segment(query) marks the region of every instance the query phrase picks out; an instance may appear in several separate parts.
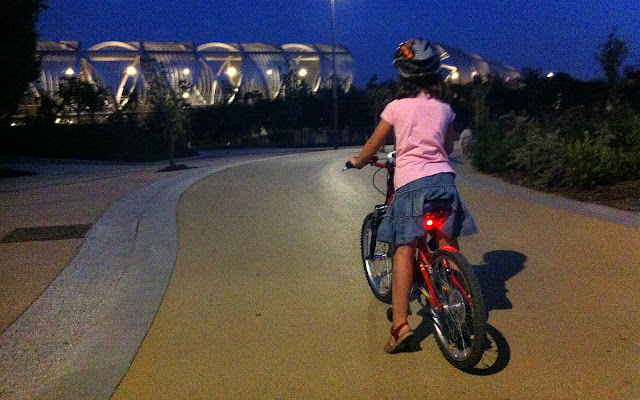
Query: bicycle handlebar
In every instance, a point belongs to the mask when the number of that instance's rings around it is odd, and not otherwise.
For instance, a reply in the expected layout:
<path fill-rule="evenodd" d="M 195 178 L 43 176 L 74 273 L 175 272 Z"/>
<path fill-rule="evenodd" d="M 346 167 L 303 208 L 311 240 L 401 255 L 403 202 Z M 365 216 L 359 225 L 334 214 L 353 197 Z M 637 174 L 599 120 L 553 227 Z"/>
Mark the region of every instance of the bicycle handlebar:
<path fill-rule="evenodd" d="M 375 165 L 379 167 L 385 167 L 387 163 L 378 163 L 378 157 L 374 156 L 366 162 L 366 164 Z M 345 171 L 349 169 L 351 169 L 355 167 L 350 161 L 345 162 L 345 167 L 341 170 Z"/>

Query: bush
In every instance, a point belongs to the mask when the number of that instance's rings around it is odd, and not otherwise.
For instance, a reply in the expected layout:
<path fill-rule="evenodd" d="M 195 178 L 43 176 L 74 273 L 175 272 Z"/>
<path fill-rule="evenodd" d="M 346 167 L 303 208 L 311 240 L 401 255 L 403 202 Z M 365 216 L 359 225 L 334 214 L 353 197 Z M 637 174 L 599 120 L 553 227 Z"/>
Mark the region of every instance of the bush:
<path fill-rule="evenodd" d="M 473 165 L 481 171 L 492 172 L 502 172 L 511 169 L 510 163 L 512 157 L 511 153 L 525 142 L 530 125 L 530 121 L 527 117 L 510 114 L 497 119 L 491 120 L 482 124 L 479 128 L 476 134 L 476 141 L 474 146 Z"/>
<path fill-rule="evenodd" d="M 590 138 L 585 134 L 584 139 L 576 141 L 568 147 L 568 182 L 570 186 L 582 189 L 588 189 L 600 185 L 605 185 L 615 183 L 625 177 L 624 166 L 626 157 L 610 147 L 606 145 L 604 138 L 600 136 L 594 139 Z"/>
<path fill-rule="evenodd" d="M 526 176 L 526 181 L 534 187 L 539 189 L 560 186 L 564 184 L 566 180 L 567 156 L 567 145 L 559 138 L 559 131 L 547 132 L 538 124 L 531 124 L 531 128 L 528 133 L 523 145 L 512 151 L 512 158 L 508 165 L 513 167 Z"/>
<path fill-rule="evenodd" d="M 0 154 L 8 156 L 18 156 L 71 159 L 125 161 L 158 161 L 168 158 L 166 141 L 161 135 L 139 128 L 132 124 L 115 122 L 107 124 L 32 126 L 5 127 L 0 130 L 4 145 L 0 148 Z M 186 153 L 184 147 L 180 151 L 182 155 Z"/>

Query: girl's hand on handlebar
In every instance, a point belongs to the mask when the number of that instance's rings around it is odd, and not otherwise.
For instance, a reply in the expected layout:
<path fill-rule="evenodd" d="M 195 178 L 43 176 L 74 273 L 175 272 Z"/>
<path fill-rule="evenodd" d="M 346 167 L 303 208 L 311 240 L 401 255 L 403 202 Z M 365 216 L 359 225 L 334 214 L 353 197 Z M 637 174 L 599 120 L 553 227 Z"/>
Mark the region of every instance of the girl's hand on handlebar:
<path fill-rule="evenodd" d="M 358 157 L 350 157 L 348 162 L 347 165 L 351 164 L 350 168 L 355 168 L 360 169 L 364 167 L 365 163 L 359 163 L 359 161 Z"/>

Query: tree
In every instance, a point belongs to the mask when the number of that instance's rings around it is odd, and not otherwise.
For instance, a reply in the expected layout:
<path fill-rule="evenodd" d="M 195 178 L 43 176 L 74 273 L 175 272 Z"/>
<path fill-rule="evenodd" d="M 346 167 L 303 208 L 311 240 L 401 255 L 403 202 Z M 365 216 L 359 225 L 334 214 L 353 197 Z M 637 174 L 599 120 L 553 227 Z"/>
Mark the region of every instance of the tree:
<path fill-rule="evenodd" d="M 625 41 L 618 37 L 616 27 L 614 27 L 604 43 L 600 47 L 600 51 L 595 57 L 603 69 L 607 82 L 611 84 L 616 84 L 619 80 L 619 72 L 622 65 L 629 53 L 629 48 Z"/>
<path fill-rule="evenodd" d="M 111 96 L 106 88 L 97 86 L 91 83 L 80 80 L 78 77 L 71 77 L 69 78 L 63 78 L 60 83 L 58 94 L 62 101 L 62 106 L 71 108 L 75 112 L 77 121 L 80 124 L 80 116 L 84 111 L 89 114 L 91 122 L 94 122 L 96 113 L 105 109 Z"/>
<path fill-rule="evenodd" d="M 22 97 L 28 88 L 29 83 L 37 79 L 40 72 L 40 62 L 36 55 L 36 49 L 38 37 L 36 29 L 37 18 L 40 12 L 46 8 L 45 0 L 13 0 L 2 2 L 1 11 L 3 27 L 0 31 L 0 43 L 2 43 L 2 57 L 0 57 L 0 103 L 0 122 L 14 114 Z"/>
<path fill-rule="evenodd" d="M 145 81 L 147 85 L 147 101 L 151 108 L 150 118 L 147 120 L 152 129 L 160 130 L 167 141 L 169 149 L 169 164 L 171 169 L 176 169 L 180 168 L 175 161 L 175 157 L 177 142 L 186 135 L 187 131 L 186 127 L 187 121 L 187 117 L 185 111 L 187 105 L 185 100 L 179 95 L 188 92 L 189 86 L 185 81 L 179 81 L 179 93 L 175 95 L 170 88 L 169 81 L 166 71 L 163 65 L 148 57 L 141 59 L 142 68 Z"/>
<path fill-rule="evenodd" d="M 54 124 L 59 115 L 62 110 L 62 106 L 60 100 L 57 96 L 51 95 L 45 92 L 37 98 L 38 107 L 34 122 L 39 125 L 50 125 Z"/>

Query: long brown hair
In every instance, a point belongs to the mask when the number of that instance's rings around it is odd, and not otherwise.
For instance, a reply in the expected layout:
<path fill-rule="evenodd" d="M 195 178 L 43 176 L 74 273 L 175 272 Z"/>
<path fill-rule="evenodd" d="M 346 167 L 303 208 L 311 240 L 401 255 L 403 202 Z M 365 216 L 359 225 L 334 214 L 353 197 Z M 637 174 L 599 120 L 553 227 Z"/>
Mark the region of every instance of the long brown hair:
<path fill-rule="evenodd" d="M 397 99 L 417 97 L 420 93 L 424 92 L 428 93 L 431 97 L 435 98 L 441 101 L 445 101 L 445 86 L 440 76 L 431 76 L 417 79 L 410 79 L 400 78 L 397 84 L 394 98 Z"/>

